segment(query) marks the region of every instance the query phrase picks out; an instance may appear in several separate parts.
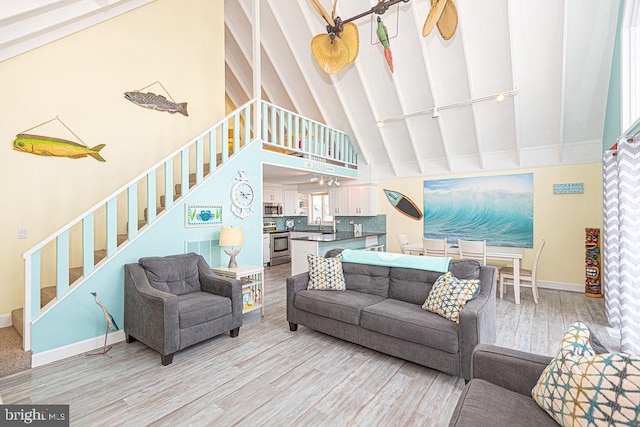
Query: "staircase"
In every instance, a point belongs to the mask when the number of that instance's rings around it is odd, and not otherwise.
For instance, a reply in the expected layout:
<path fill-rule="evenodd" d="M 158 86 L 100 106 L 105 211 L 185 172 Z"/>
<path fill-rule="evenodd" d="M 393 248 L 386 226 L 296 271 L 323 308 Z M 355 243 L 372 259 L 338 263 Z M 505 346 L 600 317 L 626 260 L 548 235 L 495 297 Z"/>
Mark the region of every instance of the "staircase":
<path fill-rule="evenodd" d="M 25 306 L 12 312 L 13 327 L 0 329 L 0 377 L 31 367 L 32 348 L 38 353 L 67 345 L 54 337 L 55 329 L 48 329 L 50 316 L 44 314 L 64 313 L 65 304 L 75 303 L 75 295 L 70 292 L 86 283 L 99 283 L 91 279 L 120 266 L 110 263 L 114 255 L 121 252 L 137 239 L 140 231 L 148 235 L 155 222 L 181 203 L 176 201 L 190 193 L 192 188 L 216 172 L 219 167 L 253 140 L 257 131 L 263 147 L 285 154 L 293 154 L 302 158 L 298 167 L 313 168 L 312 163 L 331 163 L 334 173 L 344 172 L 349 177 L 357 177 L 357 159 L 355 151 L 346 134 L 260 100 L 251 100 L 115 192 L 24 254 L 25 264 Z M 86 329 L 76 328 L 78 340 L 93 338 Z M 39 333 L 37 340 L 32 331 Z"/>

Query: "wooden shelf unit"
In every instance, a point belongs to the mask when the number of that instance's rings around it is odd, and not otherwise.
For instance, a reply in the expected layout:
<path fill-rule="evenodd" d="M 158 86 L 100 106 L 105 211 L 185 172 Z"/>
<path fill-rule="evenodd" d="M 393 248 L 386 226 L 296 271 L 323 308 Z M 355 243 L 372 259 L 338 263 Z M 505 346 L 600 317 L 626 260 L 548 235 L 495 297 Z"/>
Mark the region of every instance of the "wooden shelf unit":
<path fill-rule="evenodd" d="M 265 314 L 264 307 L 264 270 L 262 266 L 244 265 L 238 265 L 237 269 L 221 266 L 212 268 L 213 272 L 222 276 L 242 281 L 243 299 L 243 314 L 249 312 L 260 309 L 263 318 Z"/>

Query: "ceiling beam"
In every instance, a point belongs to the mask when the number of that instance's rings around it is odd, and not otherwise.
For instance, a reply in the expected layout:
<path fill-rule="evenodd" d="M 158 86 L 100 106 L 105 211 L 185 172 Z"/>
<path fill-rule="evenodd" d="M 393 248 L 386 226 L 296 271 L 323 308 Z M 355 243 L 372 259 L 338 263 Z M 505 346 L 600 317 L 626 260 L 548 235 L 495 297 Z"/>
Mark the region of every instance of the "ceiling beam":
<path fill-rule="evenodd" d="M 422 18 L 418 15 L 417 6 L 413 1 L 411 8 L 413 12 L 416 25 L 416 33 L 420 40 L 421 48 L 420 52 L 425 66 L 427 83 L 430 89 L 432 98 L 434 103 L 434 108 L 437 104 L 437 92 L 434 88 L 434 83 L 432 80 L 433 73 L 430 66 L 430 62 L 428 58 L 427 51 L 426 42 L 422 36 L 422 28 L 421 23 L 423 18 L 427 16 L 426 14 Z M 437 114 L 434 118 L 437 122 L 443 151 L 445 158 L 447 172 L 452 170 L 451 157 L 447 145 L 440 117 Z"/>
<path fill-rule="evenodd" d="M 469 89 L 470 99 L 474 99 L 476 95 L 474 88 L 469 56 L 463 22 L 464 18 L 463 13 L 459 12 L 457 33 L 461 40 L 462 49 L 463 53 L 467 78 Z M 473 124 L 473 128 L 475 133 L 476 147 L 478 155 L 479 167 L 481 170 L 485 170 L 485 165 L 481 137 L 478 128 L 476 107 L 471 102 L 471 108 Z"/>
<path fill-rule="evenodd" d="M 512 67 L 512 79 L 514 87 L 514 90 L 518 90 L 517 76 L 519 72 L 516 65 L 517 61 L 514 60 L 514 53 L 518 48 L 512 29 L 514 25 L 513 7 L 517 0 L 507 0 L 508 20 L 508 27 L 510 51 L 510 55 Z M 518 167 L 522 165 L 522 127 L 520 121 L 521 113 L 521 102 L 520 97 L 514 96 L 513 102 L 514 104 L 514 123 L 516 140 L 515 141 L 515 162 Z"/>
<path fill-rule="evenodd" d="M 565 137 L 564 132 L 566 97 L 567 62 L 568 27 L 569 7 L 569 2 L 565 0 L 562 0 L 564 8 L 562 23 L 563 23 L 562 47 L 561 54 L 562 59 L 561 70 L 561 80 L 560 103 L 560 119 L 558 141 L 558 162 L 562 164 L 564 155 L 564 141 Z"/>

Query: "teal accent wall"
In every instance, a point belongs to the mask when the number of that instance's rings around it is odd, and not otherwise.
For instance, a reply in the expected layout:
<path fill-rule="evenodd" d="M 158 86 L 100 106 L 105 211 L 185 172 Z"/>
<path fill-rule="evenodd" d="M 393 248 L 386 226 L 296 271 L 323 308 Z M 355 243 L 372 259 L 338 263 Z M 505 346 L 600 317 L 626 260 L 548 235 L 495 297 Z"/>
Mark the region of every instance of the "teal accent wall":
<path fill-rule="evenodd" d="M 82 341 L 105 334 L 105 321 L 100 307 L 96 305 L 90 292 L 96 292 L 100 300 L 109 310 L 122 330 L 124 326 L 124 264 L 136 263 L 140 257 L 161 256 L 183 253 L 188 249 L 209 247 L 208 252 L 204 254 L 212 265 L 227 265 L 229 257 L 218 249 L 220 227 L 185 228 L 185 203 L 223 204 L 223 226 L 243 226 L 245 243 L 237 257 L 238 264 L 262 265 L 262 218 L 261 214 L 262 196 L 261 142 L 254 141 L 219 168 L 215 174 L 207 178 L 145 230 L 141 231 L 135 239 L 117 253 L 91 276 L 34 323 L 32 331 L 32 349 L 35 354 Z M 231 211 L 230 188 L 240 169 L 245 169 L 256 193 L 255 212 L 244 219 L 237 218 Z"/>
<path fill-rule="evenodd" d="M 625 0 L 620 0 L 616 38 L 612 60 L 612 64 L 608 95 L 605 122 L 603 136 L 603 152 L 608 150 L 612 145 L 616 143 L 617 139 L 623 131 L 621 128 L 621 101 L 620 48 L 620 34 Z"/>

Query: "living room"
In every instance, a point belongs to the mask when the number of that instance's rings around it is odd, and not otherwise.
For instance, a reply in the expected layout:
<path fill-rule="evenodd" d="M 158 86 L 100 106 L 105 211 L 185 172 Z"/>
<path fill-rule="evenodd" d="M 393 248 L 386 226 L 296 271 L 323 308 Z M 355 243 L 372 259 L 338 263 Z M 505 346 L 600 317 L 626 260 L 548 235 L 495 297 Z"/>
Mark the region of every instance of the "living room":
<path fill-rule="evenodd" d="M 509 90 L 518 83 L 518 92 L 505 101 L 513 116 L 502 112 L 509 144 L 499 139 L 501 127 L 482 120 L 486 101 L 424 113 L 429 131 L 438 122 L 436 148 L 418 145 L 422 129 L 409 126 L 395 135 L 393 119 L 376 129 L 376 120 L 398 115 L 376 101 L 363 112 L 363 105 L 374 97 L 368 67 L 357 62 L 334 76 L 324 75 L 308 53 L 309 40 L 325 26 L 309 3 L 291 4 L 292 14 L 272 0 L 263 5 L 262 33 L 273 33 L 273 23 L 284 22 L 282 31 L 264 39 L 263 88 L 273 103 L 349 133 L 357 146 L 360 180 L 376 182 L 378 214 L 387 215 L 387 251 L 400 252 L 394 236 L 404 232 L 415 242 L 423 236 L 425 223 L 400 215 L 384 196 L 384 188 L 395 188 L 422 207 L 425 180 L 532 173 L 534 182 L 534 243 L 548 239 L 539 267 L 541 302 L 535 306 L 529 289 L 522 289 L 522 303 L 516 306 L 511 287 L 504 301 L 498 298 L 497 345 L 553 356 L 563 335 L 574 320 L 591 321 L 604 344 L 615 351 L 617 337 L 609 335 L 604 300 L 584 298 L 584 228 L 603 228 L 602 154 L 629 129 L 607 106 L 621 103 L 620 91 L 608 90 L 617 66 L 607 66 L 606 79 L 593 85 L 595 120 L 587 114 L 582 127 L 588 134 L 572 133 L 580 126 L 570 120 L 586 105 L 573 95 L 572 75 L 558 74 L 540 96 L 557 91 L 552 109 L 529 111 L 527 102 L 542 82 L 529 86 L 521 74 L 507 86 L 484 87 L 478 70 L 470 65 L 467 93 L 451 92 L 451 80 L 430 98 L 434 107 Z M 10 311 L 23 305 L 25 270 L 23 255 L 51 234 L 253 96 L 250 33 L 242 20 L 251 22 L 252 2 L 193 1 L 189 8 L 174 0 L 140 2 L 133 10 L 4 60 L 0 64 L 0 83 L 10 102 L 0 107 L 8 125 L 2 128 L 6 140 L 56 117 L 78 135 L 91 147 L 104 143 L 104 164 L 91 158 L 65 159 L 32 156 L 5 145 L 1 163 L 6 181 L 19 177 L 20 185 L 8 186 L 2 217 L 3 265 L 0 310 L 1 327 L 10 325 Z M 185 415 L 179 412 L 152 417 L 154 408 L 176 408 L 175 389 L 211 379 L 203 370 L 214 365 L 219 386 L 229 385 L 223 401 L 213 404 L 202 394 L 186 396 L 180 407 L 214 423 L 213 411 L 226 412 L 219 423 L 247 423 L 259 416 L 262 423 L 327 419 L 340 424 L 365 424 L 414 410 L 415 418 L 403 418 L 402 424 L 447 424 L 465 381 L 301 328 L 294 338 L 285 321 L 285 272 L 268 268 L 265 283 L 266 314 L 247 313 L 239 338 L 219 337 L 177 353 L 168 375 L 154 353 L 140 344 L 119 343 L 104 357 L 76 357 L 28 371 L 59 389 L 66 382 L 73 391 L 59 398 L 54 391 L 18 389 L 24 377 L 0 378 L 0 394 L 5 402 L 70 403 L 77 395 L 84 425 L 112 410 L 104 419 L 130 406 L 131 421 L 168 423 Z M 139 89 L 159 81 L 178 102 L 189 101 L 189 117 L 139 109 L 122 97 L 124 92 Z M 399 25 L 392 42 L 396 63 L 395 76 L 385 69 L 384 55 L 373 46 L 368 59 L 362 41 L 360 61 L 381 60 L 375 71 L 389 86 L 403 89 L 404 50 L 403 39 L 414 36 Z M 105 380 L 140 368 L 152 376 L 140 376 L 138 388 L 124 393 Z M 618 14 L 626 7 L 621 1 L 606 21 L 614 21 L 613 30 L 600 21 L 597 34 L 607 35 L 604 50 L 613 59 Z M 399 5 L 394 17 L 419 16 L 421 22 L 430 9 L 426 1 Z M 448 45 L 436 31 L 427 40 L 443 55 L 459 47 L 465 26 Z M 553 184 L 583 183 L 583 194 L 553 195 Z M 238 261 L 259 264 L 261 247 L 243 247 Z M 312 407 L 308 400 L 335 389 L 343 398 Z M 359 395 L 362 412 L 328 415 L 336 405 L 350 406 Z M 312 389 L 313 381 L 342 369 L 346 376 L 339 382 L 317 382 L 319 388 Z M 428 78 L 435 86 L 447 67 L 446 61 L 428 65 L 437 72 Z M 97 293 L 110 308 L 122 298 L 122 289 L 110 294 Z M 403 406 L 415 390 L 423 396 L 421 408 Z M 366 81 L 356 99 L 344 89 L 358 80 Z M 338 2 L 338 12 L 346 16 L 363 6 Z M 461 21 L 471 27 L 470 6 L 459 3 Z M 426 407 L 435 396 L 442 400 L 442 410 L 436 414 Z M 530 266 L 536 253 L 532 247 L 525 250 L 521 265 Z M 57 371 L 86 385 L 74 389 L 72 380 L 53 380 Z M 97 309 L 89 298 L 73 316 Z M 104 333 L 104 324 L 96 322 L 93 335 L 100 341 Z M 357 362 L 372 366 L 365 382 Z M 285 370 L 299 359 L 307 370 Z M 332 363 L 334 358 L 354 362 L 349 368 Z M 362 40 L 370 26 L 366 19 L 360 24 Z M 516 62 L 526 49 L 511 47 Z M 290 35 L 304 23 L 304 37 Z M 249 230 L 259 229 L 260 218 L 254 217 Z M 414 105 L 403 105 L 401 114 L 410 114 Z M 153 31 L 141 31 L 141 22 L 152 26 Z M 27 238 L 18 238 L 18 230 L 28 230 Z M 88 397 L 103 394 L 92 406 Z M 576 22 L 566 17 L 567 32 Z M 133 365 L 108 364 L 114 361 L 130 361 Z M 116 321 L 123 318 L 122 310 L 116 309 Z M 202 388 L 215 395 L 216 386 Z M 229 15 L 243 13 L 239 22 Z M 531 121 L 522 119 L 525 111 L 532 116 Z M 298 63 L 290 75 L 285 68 Z M 394 20 L 384 17 L 390 30 Z M 306 99 L 318 99 L 309 108 Z M 591 5 L 591 18 L 599 15 Z M 146 90 L 162 91 L 158 85 Z M 554 4 L 553 12 L 563 16 Z M 389 408 L 384 402 L 395 399 Z"/>

